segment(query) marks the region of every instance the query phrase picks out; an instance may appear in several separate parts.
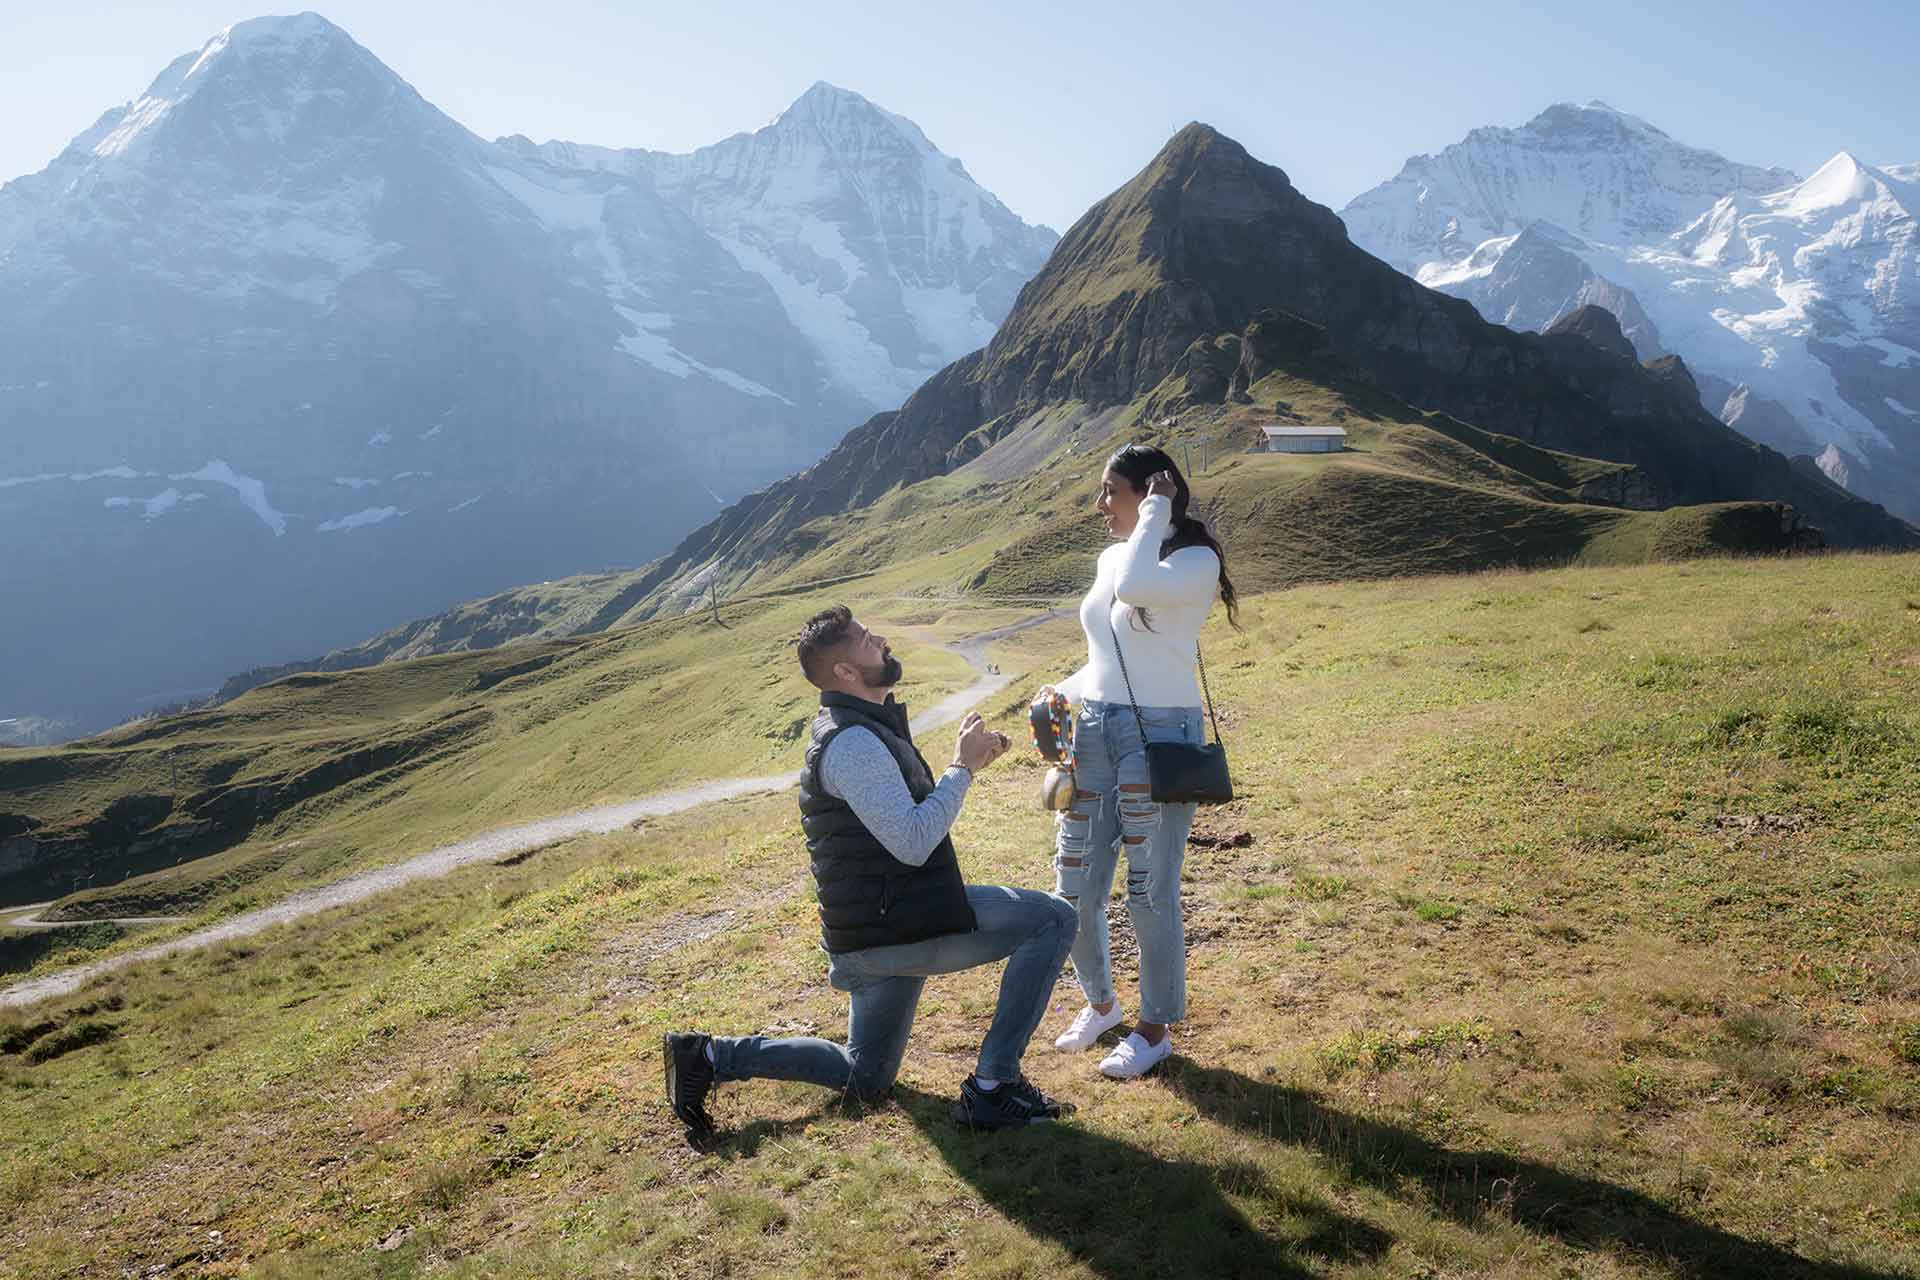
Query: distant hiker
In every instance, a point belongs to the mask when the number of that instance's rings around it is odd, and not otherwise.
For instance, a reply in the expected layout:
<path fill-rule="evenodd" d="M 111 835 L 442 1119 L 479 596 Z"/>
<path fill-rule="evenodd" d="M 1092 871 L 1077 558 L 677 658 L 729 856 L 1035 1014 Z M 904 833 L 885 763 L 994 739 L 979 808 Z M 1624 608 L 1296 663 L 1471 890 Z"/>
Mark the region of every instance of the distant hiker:
<path fill-rule="evenodd" d="M 998 1128 L 1057 1118 L 1064 1108 L 1021 1076 L 1021 1058 L 1042 1016 L 1077 929 L 1073 907 L 1042 891 L 964 884 L 949 832 L 975 774 L 1007 751 L 1009 742 L 971 713 L 961 726 L 954 761 L 937 780 L 910 737 L 906 707 L 889 693 L 903 674 L 885 639 L 865 628 L 842 605 L 811 617 L 798 639 L 799 660 L 809 681 L 822 691 L 799 782 L 802 822 L 818 896 L 830 986 L 852 994 L 847 1046 L 816 1038 L 719 1037 L 696 1033 L 668 1034 L 663 1045 L 668 1103 L 694 1139 L 714 1131 L 704 1101 L 713 1083 L 757 1078 L 799 1080 L 867 1099 L 886 1093 L 896 1078 L 926 977 L 1007 960 L 996 1010 L 973 1073 L 966 1078 L 951 1111 L 958 1122 L 979 1128 Z"/>
<path fill-rule="evenodd" d="M 1181 873 L 1195 806 L 1152 801 L 1143 739 L 1203 742 L 1201 691 L 1195 677 L 1198 635 L 1217 595 L 1236 618 L 1236 594 L 1224 566 L 1224 551 L 1202 522 L 1188 514 L 1190 488 L 1171 457 L 1157 448 L 1130 444 L 1108 459 L 1096 505 L 1116 543 L 1100 553 L 1094 582 L 1079 610 L 1089 652 L 1086 664 L 1058 686 L 1042 687 L 1034 701 L 1044 704 L 1056 690 L 1077 705 L 1074 722 L 1075 802 L 1056 816 L 1056 891 L 1079 910 L 1079 930 L 1071 955 L 1087 1004 L 1054 1043 L 1061 1051 L 1082 1052 L 1125 1019 L 1112 983 L 1106 909 L 1120 851 L 1128 858 L 1126 906 L 1138 940 L 1141 1010 L 1132 1032 L 1098 1064 L 1102 1074 L 1122 1080 L 1142 1075 L 1171 1054 L 1169 1026 L 1185 1015 L 1185 946 L 1180 900 Z"/>

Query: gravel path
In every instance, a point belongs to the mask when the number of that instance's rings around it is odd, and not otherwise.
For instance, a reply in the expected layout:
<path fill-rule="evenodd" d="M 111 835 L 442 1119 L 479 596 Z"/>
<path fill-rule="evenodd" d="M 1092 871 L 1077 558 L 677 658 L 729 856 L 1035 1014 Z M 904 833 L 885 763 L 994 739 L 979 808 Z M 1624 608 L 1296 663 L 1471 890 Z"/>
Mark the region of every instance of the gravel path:
<path fill-rule="evenodd" d="M 177 922 L 187 917 L 173 916 L 152 916 L 93 918 L 66 921 L 38 919 L 34 913 L 54 904 L 50 901 L 10 908 L 0 914 L 0 927 L 21 930 L 76 928 L 102 923 L 128 925 L 145 925 Z"/>
<path fill-rule="evenodd" d="M 391 865 L 367 870 L 326 885 L 298 891 L 279 902 L 166 941 L 140 947 L 94 963 L 68 968 L 0 989 L 0 1008 L 20 1007 L 73 992 L 97 976 L 135 964 L 239 938 L 334 907 L 355 903 L 417 880 L 441 876 L 462 867 L 531 851 L 579 835 L 612 832 L 645 817 L 670 815 L 710 802 L 754 793 L 783 791 L 797 783 L 793 773 L 710 782 L 495 830 L 436 848 Z M 982 674 L 969 686 L 912 717 L 915 733 L 956 721 L 978 703 L 1005 688 L 1011 676 L 986 673 L 985 650 L 988 645 L 1068 613 L 1056 610 L 946 645 Z"/>

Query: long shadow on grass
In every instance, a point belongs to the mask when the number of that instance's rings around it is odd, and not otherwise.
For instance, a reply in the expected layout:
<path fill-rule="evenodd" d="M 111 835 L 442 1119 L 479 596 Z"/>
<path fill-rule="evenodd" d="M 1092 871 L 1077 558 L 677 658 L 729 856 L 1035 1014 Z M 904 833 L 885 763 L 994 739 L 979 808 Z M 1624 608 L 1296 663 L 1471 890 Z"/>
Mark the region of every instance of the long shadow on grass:
<path fill-rule="evenodd" d="M 1272 1185 L 1260 1168 L 1249 1163 L 1170 1160 L 1070 1122 L 980 1135 L 956 1126 L 949 1114 L 951 1100 L 897 1085 L 892 1097 L 952 1168 L 997 1210 L 1035 1235 L 1052 1238 L 1097 1274 L 1127 1280 L 1154 1275 L 1301 1277 L 1321 1274 L 1328 1261 L 1363 1262 L 1381 1257 L 1392 1244 L 1387 1233 L 1318 1199 L 1308 1200 Z"/>
<path fill-rule="evenodd" d="M 1695 1280 L 1752 1280 L 1757 1277 L 1815 1280 L 1893 1280 L 1894 1274 L 1841 1263 L 1813 1261 L 1772 1244 L 1743 1237 L 1686 1216 L 1640 1191 L 1495 1151 L 1465 1151 L 1444 1147 L 1411 1130 L 1336 1110 L 1302 1090 L 1246 1077 L 1229 1070 L 1175 1062 L 1164 1076 L 1169 1087 L 1208 1119 L 1246 1132 L 1313 1148 L 1354 1179 L 1399 1195 L 1410 1191 L 1425 1197 L 1435 1210 L 1468 1227 L 1482 1220 L 1510 1220 L 1523 1228 L 1579 1248 L 1653 1259 Z"/>

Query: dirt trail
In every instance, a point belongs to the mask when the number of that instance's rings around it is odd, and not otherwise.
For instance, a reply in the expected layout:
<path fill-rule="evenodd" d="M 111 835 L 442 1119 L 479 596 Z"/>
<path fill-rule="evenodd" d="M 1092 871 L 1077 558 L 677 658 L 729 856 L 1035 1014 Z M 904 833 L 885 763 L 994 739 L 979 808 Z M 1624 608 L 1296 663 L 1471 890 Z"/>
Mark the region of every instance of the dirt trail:
<path fill-rule="evenodd" d="M 19 1007 L 73 992 L 97 976 L 136 964 L 238 938 L 330 908 L 354 903 L 417 880 L 441 876 L 465 866 L 528 852 L 578 835 L 607 833 L 630 825 L 640 818 L 668 815 L 714 801 L 755 793 L 782 791 L 796 784 L 796 774 L 778 774 L 715 781 L 657 793 L 628 802 L 594 807 L 476 835 L 389 865 L 361 872 L 330 884 L 301 890 L 272 905 L 237 915 L 216 925 L 88 964 L 65 969 L 0 989 L 0 1008 Z M 912 717 L 912 727 L 917 733 L 951 722 L 1010 683 L 1011 675 L 986 672 L 986 646 L 1061 616 L 1068 611 L 1054 610 L 944 646 L 963 657 L 980 675 L 972 684 Z"/>
<path fill-rule="evenodd" d="M 20 930 L 76 928 L 94 924 L 146 925 L 177 922 L 186 918 L 178 916 L 152 916 L 89 918 L 69 921 L 43 920 L 36 917 L 34 913 L 54 904 L 50 901 L 13 907 L 0 912 L 0 927 Z"/>

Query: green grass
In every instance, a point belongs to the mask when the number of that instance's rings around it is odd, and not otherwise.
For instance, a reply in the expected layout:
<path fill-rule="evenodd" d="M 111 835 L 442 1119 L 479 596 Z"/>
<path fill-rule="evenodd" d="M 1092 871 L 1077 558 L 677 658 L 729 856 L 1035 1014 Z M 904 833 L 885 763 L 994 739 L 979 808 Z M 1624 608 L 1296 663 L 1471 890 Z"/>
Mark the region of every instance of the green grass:
<path fill-rule="evenodd" d="M 194 843 L 142 857 L 119 855 L 126 838 L 104 834 L 12 883 L 15 900 L 60 893 L 83 871 L 96 877 L 92 890 L 68 896 L 55 915 L 232 914 L 293 889 L 491 827 L 710 778 L 770 774 L 787 767 L 818 695 L 802 680 L 787 641 L 821 598 L 797 596 L 736 603 L 716 623 L 699 615 L 594 636 L 439 656 L 351 671 L 300 675 L 255 689 L 216 710 L 148 722 L 60 748 L 0 752 L 8 809 L 41 818 L 49 831 L 107 828 L 106 816 L 129 793 L 156 798 L 162 833 L 208 813 L 229 818 L 225 836 Z M 894 641 L 911 674 L 901 693 L 914 702 L 934 701 L 972 680 L 965 662 L 913 627 L 902 627 Z M 852 598 L 889 635 L 896 599 Z M 8 943 L 12 963 L 57 963 L 24 943 Z M 246 799 L 257 790 L 266 798 L 257 811 Z M 967 629 L 957 612 L 947 631 Z"/>
<path fill-rule="evenodd" d="M 993 971 L 931 981 L 894 1100 L 851 1111 L 801 1084 L 723 1086 L 714 1109 L 732 1136 L 711 1152 L 690 1152 L 658 1104 L 658 1034 L 676 1027 L 844 1035 L 846 998 L 826 988 L 790 797 L 740 800 L 557 846 L 513 866 L 484 866 L 222 947 L 135 969 L 0 1026 L 0 1207 L 13 1225 L 7 1266 L 24 1277 L 118 1270 L 313 1276 L 777 1275 L 1896 1276 L 1920 1268 L 1919 892 L 1902 870 L 1920 857 L 1920 639 L 1914 557 L 1853 557 L 1551 571 L 1298 588 L 1249 600 L 1245 630 L 1206 637 L 1243 799 L 1200 815 L 1186 875 L 1192 1010 L 1159 1077 L 1112 1087 L 1081 1058 L 1035 1051 L 1026 1069 L 1080 1112 L 1053 1131 L 976 1137 L 953 1130 L 944 1110 L 994 1004 Z M 1049 823 L 1031 802 L 1039 765 L 1022 753 L 983 774 L 955 835 L 975 878 L 1045 884 Z M 1047 670 L 1072 648 L 1065 626 L 1009 641 L 1004 661 Z M 937 600 L 901 614 L 933 637 L 968 620 Z M 36 1063 L 27 1050 L 90 1025 L 112 1033 Z M 1075 1003 L 1063 987 L 1041 1033 L 1058 1030 Z"/>
<path fill-rule="evenodd" d="M 867 507 L 801 524 L 720 565 L 728 596 L 717 620 L 703 608 L 702 573 L 642 595 L 643 573 L 580 576 L 474 602 L 371 641 L 366 655 L 399 658 L 452 646 L 459 650 L 357 670 L 298 674 L 257 689 L 213 711 L 140 724 L 51 751 L 0 751 L 0 778 L 11 812 L 36 822 L 41 858 L 0 885 L 15 900 L 68 894 L 56 915 L 231 914 L 303 885 L 490 827 L 710 777 L 762 773 L 781 767 L 812 703 L 784 645 L 800 618 L 827 598 L 850 598 L 884 624 L 926 617 L 905 642 L 918 698 L 937 697 L 965 680 L 961 662 L 930 643 L 1077 594 L 1105 537 L 1090 513 L 1099 455 L 1120 441 L 1148 435 L 1181 452 L 1199 443 L 1210 462 L 1194 479 L 1196 500 L 1230 543 L 1232 570 L 1243 593 L 1316 582 L 1395 578 L 1500 565 L 1613 564 L 1738 549 L 1743 505 L 1646 513 L 1576 500 L 1623 474 L 1620 465 L 1554 453 L 1410 408 L 1367 388 L 1274 371 L 1252 388 L 1255 404 L 1185 408 L 1167 425 L 1143 401 L 1095 414 L 1069 402 L 983 429 L 983 452 L 951 472 L 890 491 Z M 1804 750 L 1868 749 L 1885 727 L 1837 719 L 1847 708 L 1811 704 L 1777 711 L 1765 731 Z M 1338 417 L 1350 429 L 1350 450 L 1327 456 L 1245 454 L 1272 404 L 1305 421 Z M 1628 653 L 1620 678 L 1638 689 L 1673 691 L 1697 676 L 1676 654 Z M 1603 635 L 1615 622 L 1588 606 L 1564 621 L 1579 636 Z M 1751 731 L 1754 709 L 1727 707 L 1724 733 Z M 1497 680 L 1505 660 L 1496 649 L 1477 656 L 1481 674 Z M 47 963 L 11 942 L 0 963 Z"/>

